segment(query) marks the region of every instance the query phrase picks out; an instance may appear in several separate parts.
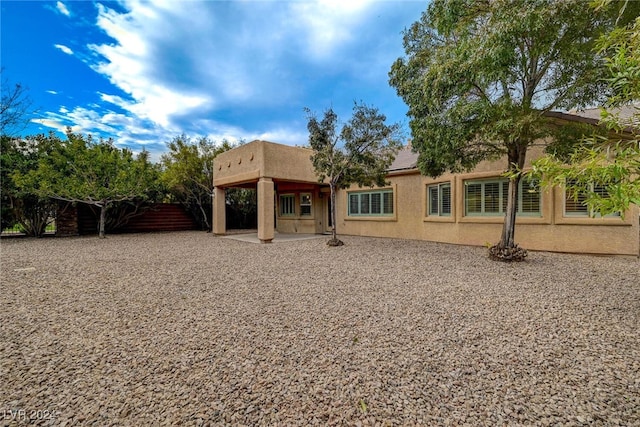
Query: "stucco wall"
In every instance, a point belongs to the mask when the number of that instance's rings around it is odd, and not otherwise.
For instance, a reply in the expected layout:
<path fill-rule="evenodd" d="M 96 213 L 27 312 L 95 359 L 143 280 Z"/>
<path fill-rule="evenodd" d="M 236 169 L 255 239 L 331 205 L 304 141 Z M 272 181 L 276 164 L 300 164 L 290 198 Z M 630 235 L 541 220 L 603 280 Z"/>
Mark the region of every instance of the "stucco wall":
<path fill-rule="evenodd" d="M 242 183 L 255 182 L 261 177 L 284 180 L 314 183 L 318 181 L 310 159 L 313 150 L 296 147 L 287 146 L 264 141 L 254 141 L 220 154 L 214 160 L 214 186 L 236 185 Z"/>
<path fill-rule="evenodd" d="M 481 162 L 471 174 L 445 174 L 437 179 L 426 178 L 414 171 L 391 174 L 388 178 L 394 197 L 394 214 L 390 216 L 366 217 L 347 217 L 347 191 L 368 190 L 354 186 L 348 190 L 339 191 L 336 202 L 337 228 L 339 234 L 416 239 L 457 244 L 482 245 L 494 244 L 499 240 L 504 216 L 464 216 L 464 180 L 497 177 L 506 169 L 506 159 Z M 221 188 L 256 183 L 261 178 L 273 181 L 275 190 L 273 210 L 263 215 L 274 214 L 277 231 L 285 233 L 320 233 L 328 231 L 327 216 L 328 194 L 322 192 L 310 160 L 311 150 L 260 141 L 255 141 L 218 156 L 214 162 L 214 185 Z M 564 216 L 564 189 L 557 188 L 543 192 L 541 199 L 541 215 L 537 217 L 519 217 L 516 226 L 516 241 L 526 249 L 568 252 L 601 253 L 640 255 L 639 207 L 633 205 L 623 218 L 573 218 Z M 450 217 L 433 217 L 427 215 L 427 185 L 446 181 L 451 182 L 452 210 Z M 312 215 L 281 216 L 279 206 L 279 195 L 286 193 L 295 194 L 295 207 L 299 208 L 299 196 L 301 192 L 313 193 Z M 527 165 L 542 153 L 542 143 L 530 150 Z"/>
<path fill-rule="evenodd" d="M 326 199 L 320 196 L 320 186 L 316 184 L 284 182 L 278 182 L 278 190 L 276 196 L 276 231 L 283 233 L 291 233 L 314 234 L 323 232 L 324 210 L 324 203 Z M 291 216 L 285 216 L 281 215 L 280 202 L 280 195 L 294 195 L 295 214 Z M 300 208 L 300 194 L 311 194 L 311 215 L 301 215 Z"/>
<path fill-rule="evenodd" d="M 214 186 L 219 187 L 223 187 L 229 184 L 240 184 L 248 182 L 256 182 L 264 169 L 264 144 L 259 141 L 255 141 L 220 154 L 215 158 L 213 163 L 214 181 Z"/>
<path fill-rule="evenodd" d="M 277 179 L 291 181 L 318 183 L 318 179 L 315 173 L 311 160 L 312 150 L 304 148 L 287 146 L 273 143 L 264 144 L 265 167 L 264 171 L 265 175 Z"/>
<path fill-rule="evenodd" d="M 337 200 L 337 222 L 339 234 L 417 239 L 457 244 L 465 244 L 482 246 L 496 243 L 501 235 L 503 216 L 487 217 L 468 217 L 464 215 L 463 198 L 463 185 L 465 179 L 485 178 L 498 176 L 495 167 L 492 173 L 490 165 L 485 164 L 472 173 L 459 175 L 446 174 L 437 179 L 431 179 L 416 173 L 392 176 L 388 187 L 394 190 L 394 215 L 390 217 L 361 217 L 355 218 L 347 216 L 347 195 L 349 191 L 367 190 L 353 186 L 346 191 L 339 192 Z M 604 254 L 639 255 L 640 249 L 639 208 L 633 205 L 623 218 L 573 218 L 564 216 L 564 189 L 556 188 L 542 193 L 541 200 L 541 217 L 518 217 L 516 225 L 516 241 L 525 248 L 535 250 Z M 450 181 L 452 185 L 452 212 L 450 217 L 427 217 L 427 184 Z"/>

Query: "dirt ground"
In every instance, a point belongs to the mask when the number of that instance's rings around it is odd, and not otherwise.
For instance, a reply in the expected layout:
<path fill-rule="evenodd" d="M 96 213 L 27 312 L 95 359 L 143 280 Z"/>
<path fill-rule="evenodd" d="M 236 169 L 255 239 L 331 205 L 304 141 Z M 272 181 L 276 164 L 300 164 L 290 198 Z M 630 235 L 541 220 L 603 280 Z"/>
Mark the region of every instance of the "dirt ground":
<path fill-rule="evenodd" d="M 189 425 L 547 425 L 578 426 L 640 425 L 640 264 L 637 258 L 586 256 L 532 252 L 525 263 L 505 264 L 488 260 L 486 249 L 415 241 L 341 236 L 346 246 L 329 248 L 324 238 L 262 245 L 215 237 L 201 231 L 77 238 L 5 239 L 1 240 L 0 335 L 0 425 Z"/>

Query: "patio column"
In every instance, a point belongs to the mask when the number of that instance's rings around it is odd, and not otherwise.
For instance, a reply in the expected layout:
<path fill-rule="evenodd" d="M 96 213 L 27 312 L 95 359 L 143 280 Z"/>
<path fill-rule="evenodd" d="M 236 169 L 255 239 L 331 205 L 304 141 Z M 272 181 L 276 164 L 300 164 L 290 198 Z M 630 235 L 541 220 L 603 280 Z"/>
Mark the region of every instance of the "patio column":
<path fill-rule="evenodd" d="M 265 178 L 263 177 L 259 179 L 257 186 L 258 210 L 257 220 L 258 224 L 258 237 L 262 243 L 270 243 L 274 237 L 275 232 L 274 215 L 274 184 L 271 178 Z"/>
<path fill-rule="evenodd" d="M 225 193 L 225 189 L 220 187 L 214 187 L 213 210 L 213 233 L 216 235 L 222 235 L 226 234 L 226 215 L 225 210 L 226 206 Z"/>

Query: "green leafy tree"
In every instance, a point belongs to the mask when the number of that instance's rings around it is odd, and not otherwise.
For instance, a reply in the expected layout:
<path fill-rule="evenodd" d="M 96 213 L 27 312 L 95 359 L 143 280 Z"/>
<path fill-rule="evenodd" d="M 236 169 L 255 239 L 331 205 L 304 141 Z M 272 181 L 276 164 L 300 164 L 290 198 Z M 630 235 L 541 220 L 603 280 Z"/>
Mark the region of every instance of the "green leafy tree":
<path fill-rule="evenodd" d="M 561 156 L 554 153 L 534 162 L 532 174 L 540 178 L 544 186 L 565 185 L 575 198 L 583 197 L 591 212 L 603 215 L 619 212 L 623 215 L 632 203 L 640 206 L 640 109 L 638 105 L 640 98 L 640 18 L 637 18 L 626 26 L 619 26 L 601 37 L 597 45 L 599 54 L 604 55 L 604 60 L 609 76 L 606 80 L 610 88 L 610 96 L 601 113 L 601 125 L 609 132 L 604 135 L 595 135 L 585 138 L 581 144 L 567 156 Z M 596 3 L 597 9 L 610 6 L 610 1 L 602 0 Z M 606 193 L 594 191 L 594 184 L 606 189 Z"/>
<path fill-rule="evenodd" d="M 308 115 L 309 144 L 314 153 L 311 158 L 315 170 L 321 182 L 326 180 L 330 187 L 332 227 L 332 238 L 327 244 L 331 246 L 339 246 L 344 243 L 337 238 L 336 223 L 336 189 L 346 188 L 353 184 L 364 186 L 385 185 L 386 173 L 401 145 L 400 124 L 385 125 L 386 116 L 380 113 L 377 108 L 355 103 L 352 118 L 339 129 L 338 116 L 330 107 L 319 121 L 309 109 L 305 109 Z"/>
<path fill-rule="evenodd" d="M 232 144 L 225 140 L 219 145 L 205 137 L 199 139 L 194 143 L 184 134 L 175 138 L 167 144 L 170 151 L 162 156 L 161 161 L 163 168 L 162 179 L 174 198 L 186 207 L 194 216 L 203 229 L 210 231 L 212 227 L 210 221 L 212 213 L 213 177 L 213 159 L 219 154 L 232 148 Z"/>
<path fill-rule="evenodd" d="M 390 83 L 409 107 L 410 125 L 413 137 L 412 146 L 419 153 L 418 166 L 423 174 L 436 177 L 447 171 L 456 172 L 472 170 L 480 161 L 506 156 L 509 187 L 504 224 L 500 241 L 490 249 L 490 257 L 500 260 L 523 260 L 527 253 L 515 243 L 515 226 L 519 183 L 529 147 L 540 138 L 554 139 L 557 127 L 552 125 L 545 114 L 550 111 L 585 106 L 597 100 L 605 87 L 600 79 L 602 68 L 600 58 L 593 51 L 595 41 L 612 23 L 613 15 L 607 8 L 595 12 L 584 0 L 434 0 L 416 23 L 404 33 L 404 47 L 407 56 L 396 61 L 390 70 Z"/>
<path fill-rule="evenodd" d="M 13 227 L 17 221 L 15 212 L 16 194 L 17 190 L 13 181 L 11 175 L 16 168 L 19 161 L 20 154 L 17 150 L 13 139 L 5 135 L 0 135 L 0 184 L 1 188 L 0 213 L 0 230 L 4 230 Z"/>
<path fill-rule="evenodd" d="M 25 174 L 37 169 L 40 161 L 47 158 L 61 143 L 60 139 L 51 133 L 47 136 L 42 134 L 23 138 L 12 137 L 1 135 L 0 167 L 2 192 L 2 229 L 10 228 L 17 224 L 29 236 L 41 237 L 45 232 L 46 228 L 55 218 L 57 203 L 48 197 L 39 195 L 37 191 L 38 182 L 33 183 L 36 188 L 19 188 L 14 181 L 13 175 L 17 173 Z"/>
<path fill-rule="evenodd" d="M 67 131 L 67 140 L 63 142 L 45 158 L 39 160 L 37 169 L 26 173 L 15 172 L 14 178 L 18 187 L 44 197 L 75 203 L 83 203 L 96 207 L 100 210 L 99 223 L 99 236 L 104 238 L 108 209 L 118 203 L 136 200 L 141 201 L 150 199 L 150 195 L 157 194 L 159 184 L 158 168 L 149 161 L 149 154 L 145 151 L 136 156 L 128 149 L 118 149 L 111 140 L 94 142 L 91 136 L 87 137 Z"/>

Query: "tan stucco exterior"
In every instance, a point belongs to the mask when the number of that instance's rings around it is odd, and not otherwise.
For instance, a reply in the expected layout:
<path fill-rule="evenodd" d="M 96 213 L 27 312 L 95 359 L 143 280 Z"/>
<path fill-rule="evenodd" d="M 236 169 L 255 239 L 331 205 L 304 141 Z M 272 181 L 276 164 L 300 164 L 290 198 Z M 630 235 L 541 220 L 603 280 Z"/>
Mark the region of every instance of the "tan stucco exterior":
<path fill-rule="evenodd" d="M 388 189 L 393 191 L 393 214 L 385 216 L 349 216 L 347 202 L 349 192 L 371 190 L 355 186 L 338 192 L 336 202 L 336 225 L 339 234 L 413 239 L 468 245 L 486 245 L 496 243 L 501 233 L 503 216 L 464 216 L 464 180 L 499 177 L 506 167 L 506 159 L 482 163 L 471 173 L 459 174 L 446 174 L 436 179 L 424 177 L 414 168 L 390 173 Z M 285 233 L 321 233 L 329 231 L 327 187 L 318 182 L 310 160 L 311 150 L 260 141 L 255 141 L 218 156 L 214 162 L 214 184 L 216 188 L 216 198 L 214 204 L 214 233 L 224 234 L 224 193 L 224 188 L 236 186 L 255 186 L 258 190 L 258 235 L 263 242 L 273 238 L 273 230 Z M 541 212 L 539 216 L 517 217 L 516 241 L 526 249 L 565 252 L 603 254 L 640 255 L 640 243 L 639 208 L 634 205 L 621 217 L 604 218 L 570 217 L 564 215 L 564 188 L 552 188 L 541 194 Z M 451 215 L 445 217 L 429 216 L 427 209 L 427 185 L 443 182 L 451 183 Z M 291 215 L 281 215 L 280 196 L 292 197 L 296 212 Z M 303 194 L 311 194 L 311 207 L 308 215 L 301 215 L 300 202 Z M 540 156 L 543 148 L 535 147 L 529 153 L 529 161 Z"/>
<path fill-rule="evenodd" d="M 448 243 L 483 246 L 497 243 L 501 234 L 503 217 L 470 217 L 464 215 L 463 186 L 465 179 L 497 177 L 496 171 L 492 173 L 482 172 L 454 175 L 445 175 L 436 180 L 413 173 L 388 177 L 393 189 L 397 208 L 392 217 L 368 218 L 350 218 L 347 214 L 347 192 L 361 190 L 355 187 L 339 192 L 337 200 L 337 226 L 340 234 L 415 239 Z M 541 217 L 517 217 L 516 240 L 522 247 L 533 250 L 581 253 L 635 255 L 640 253 L 639 241 L 638 206 L 632 206 L 623 218 L 573 218 L 564 216 L 564 191 L 561 187 L 542 192 Z M 427 185 L 448 181 L 452 183 L 452 213 L 450 217 L 431 217 L 427 215 Z"/>
<path fill-rule="evenodd" d="M 220 187 L 248 183 L 257 182 L 260 177 L 266 177 L 276 180 L 317 183 L 318 181 L 313 169 L 310 158 L 312 154 L 312 150 L 304 148 L 288 146 L 265 141 L 254 141 L 218 155 L 214 160 L 214 187 Z"/>
<path fill-rule="evenodd" d="M 275 230 L 284 233 L 320 233 L 324 231 L 323 203 L 327 200 L 324 196 L 323 188 L 314 172 L 311 160 L 312 151 L 308 149 L 283 145 L 265 141 L 254 141 L 217 156 L 214 161 L 214 185 L 215 189 L 214 206 L 214 234 L 222 234 L 226 232 L 224 213 L 224 188 L 243 187 L 256 188 L 258 201 L 258 237 L 263 242 L 269 242 L 273 239 Z M 279 195 L 293 196 L 295 211 L 292 215 L 281 215 Z M 301 195 L 311 195 L 310 213 L 306 214 L 300 212 Z"/>

